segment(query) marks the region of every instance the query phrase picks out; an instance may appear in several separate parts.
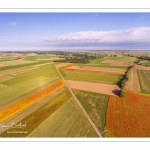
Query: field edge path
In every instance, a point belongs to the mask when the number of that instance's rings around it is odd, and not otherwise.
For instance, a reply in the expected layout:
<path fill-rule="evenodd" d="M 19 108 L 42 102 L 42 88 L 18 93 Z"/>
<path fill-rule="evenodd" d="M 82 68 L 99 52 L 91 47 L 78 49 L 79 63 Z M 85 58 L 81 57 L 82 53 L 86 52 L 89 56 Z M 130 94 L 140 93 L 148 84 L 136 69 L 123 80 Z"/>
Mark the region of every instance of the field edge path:
<path fill-rule="evenodd" d="M 93 122 L 90 118 L 88 114 L 87 113 L 78 100 L 74 94 L 71 89 L 68 85 L 67 83 L 61 74 L 58 69 L 55 65 L 53 61 L 52 62 L 52 63 L 61 77 L 68 88 L 72 95 L 75 100 L 79 106 L 86 117 L 95 131 L 96 132 L 98 136 L 102 138 L 102 136 L 97 128 Z"/>

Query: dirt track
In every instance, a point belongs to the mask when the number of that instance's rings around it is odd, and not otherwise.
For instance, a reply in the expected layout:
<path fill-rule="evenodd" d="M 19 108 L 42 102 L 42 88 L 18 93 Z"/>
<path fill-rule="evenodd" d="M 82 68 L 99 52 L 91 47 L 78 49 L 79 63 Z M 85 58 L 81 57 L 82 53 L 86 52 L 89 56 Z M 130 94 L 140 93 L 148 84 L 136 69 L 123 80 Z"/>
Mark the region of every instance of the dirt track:
<path fill-rule="evenodd" d="M 116 85 L 102 84 L 98 83 L 86 82 L 80 81 L 66 80 L 67 84 L 72 88 L 77 89 L 88 91 L 99 93 L 109 95 L 115 95 L 115 96 L 119 94 L 119 92 L 120 88 Z"/>
<path fill-rule="evenodd" d="M 85 110 L 76 97 L 72 91 L 70 87 L 67 83 L 66 81 L 61 74 L 58 69 L 53 62 L 52 62 L 54 66 L 63 80 L 66 85 L 71 93 L 76 102 L 77 102 L 78 106 L 79 106 L 86 117 L 95 131 L 96 132 L 98 136 L 102 138 L 102 135 L 101 134 L 91 119 Z"/>

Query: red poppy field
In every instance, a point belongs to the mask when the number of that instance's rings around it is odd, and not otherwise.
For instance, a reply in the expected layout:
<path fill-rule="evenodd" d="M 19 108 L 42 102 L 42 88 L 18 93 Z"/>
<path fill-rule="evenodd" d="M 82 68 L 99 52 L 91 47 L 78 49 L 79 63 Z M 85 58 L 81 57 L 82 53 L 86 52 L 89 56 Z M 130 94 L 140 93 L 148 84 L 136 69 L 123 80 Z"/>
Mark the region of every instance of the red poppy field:
<path fill-rule="evenodd" d="M 42 90 L 37 92 L 30 96 L 10 106 L 0 111 L 0 121 L 1 121 L 9 117 L 19 111 L 32 104 L 37 101 L 43 97 L 44 97 L 51 92 L 55 90 L 64 84 L 65 83 L 61 80 L 57 82 L 56 82 Z"/>
<path fill-rule="evenodd" d="M 110 96 L 109 99 L 106 117 L 105 132 L 105 137 L 150 137 L 150 96 L 145 94 L 134 93 L 125 91 L 124 93 L 124 97 L 122 97 Z"/>

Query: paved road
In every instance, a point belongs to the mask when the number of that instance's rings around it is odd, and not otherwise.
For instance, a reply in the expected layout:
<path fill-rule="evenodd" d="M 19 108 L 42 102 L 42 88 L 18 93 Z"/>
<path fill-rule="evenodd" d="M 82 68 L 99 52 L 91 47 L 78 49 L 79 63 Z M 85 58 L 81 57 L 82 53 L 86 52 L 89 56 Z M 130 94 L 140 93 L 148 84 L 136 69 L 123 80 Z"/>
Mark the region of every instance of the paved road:
<path fill-rule="evenodd" d="M 79 106 L 86 117 L 95 131 L 99 137 L 103 137 L 102 136 L 95 125 L 92 121 L 87 113 L 78 100 L 70 88 L 61 74 L 53 62 L 52 62 L 58 72 L 66 85 L 74 98 Z"/>

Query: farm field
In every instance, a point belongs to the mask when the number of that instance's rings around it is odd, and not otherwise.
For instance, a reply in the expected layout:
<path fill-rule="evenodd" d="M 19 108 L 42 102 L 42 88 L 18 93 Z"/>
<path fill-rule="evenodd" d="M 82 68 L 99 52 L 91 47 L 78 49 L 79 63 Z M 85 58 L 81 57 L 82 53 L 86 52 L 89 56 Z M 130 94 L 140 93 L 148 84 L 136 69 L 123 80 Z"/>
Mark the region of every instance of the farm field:
<path fill-rule="evenodd" d="M 150 121 L 149 117 L 150 113 L 149 109 L 150 103 L 150 67 L 136 64 L 135 59 L 140 60 L 144 63 L 148 63 L 148 61 L 143 59 L 137 58 L 132 54 L 129 54 L 123 51 L 90 51 L 86 52 L 80 51 L 70 51 L 34 52 L 15 53 L 1 53 L 0 56 L 0 137 L 40 137 L 38 138 L 47 137 L 57 138 L 66 137 L 133 137 L 150 137 Z M 62 75 L 67 82 L 63 81 L 61 75 Z M 73 98 L 74 93 L 77 99 Z M 73 93 L 69 91 L 71 87 Z M 123 96 L 119 95 L 123 91 Z M 61 74 L 57 71 L 57 67 Z"/>
<path fill-rule="evenodd" d="M 33 65 L 35 66 L 30 65 L 32 66 L 21 67 L 19 68 L 9 69 L 0 71 L 0 76 L 2 77 L 8 75 L 13 77 L 14 76 L 15 76 L 25 73 L 32 71 L 40 67 Z"/>
<path fill-rule="evenodd" d="M 1 98 L 0 104 L 0 108 L 4 107 L 10 103 L 15 101 L 20 98 L 25 96 L 26 95 L 30 94 L 35 91 L 52 82 L 59 79 L 59 75 L 58 74 L 54 68 L 52 64 L 48 64 L 50 65 L 44 65 L 31 72 L 26 73 L 19 75 L 16 76 L 10 79 L 4 81 L 0 81 L 1 88 L 0 95 L 0 100 Z M 2 72 L 1 70 L 0 72 Z"/>
<path fill-rule="evenodd" d="M 24 60 L 32 61 L 41 60 L 50 60 L 50 57 L 47 55 L 39 54 L 41 55 L 32 55 L 34 56 L 30 55 L 25 57 Z"/>
<path fill-rule="evenodd" d="M 71 99 L 66 102 L 50 116 L 41 124 L 33 131 L 27 136 L 29 137 L 98 137 L 97 135 L 86 118 L 77 104 L 72 97 Z"/>
<path fill-rule="evenodd" d="M 127 75 L 128 77 L 128 81 L 126 81 L 124 88 L 126 90 L 137 92 L 141 92 L 139 80 L 137 72 L 138 71 L 134 68 L 130 69 L 130 70 Z"/>
<path fill-rule="evenodd" d="M 106 68 L 110 69 L 108 68 L 112 69 L 110 68 L 115 69 L 115 68 L 118 69 L 116 68 L 120 69 L 118 68 L 123 69 L 127 69 L 127 66 L 126 66 L 112 65 L 103 63 L 97 64 L 92 64 L 88 63 L 90 64 L 76 64 L 79 66 L 92 67 L 98 67 L 102 68 Z"/>
<path fill-rule="evenodd" d="M 98 64 L 106 60 L 112 60 L 123 61 L 128 62 L 134 60 L 134 58 L 132 57 L 104 57 L 106 58 L 101 58 L 93 60 L 90 61 L 90 64 Z"/>
<path fill-rule="evenodd" d="M 9 65 L 1 67 L 0 66 L 0 71 L 10 69 L 14 69 L 23 67 L 28 66 L 29 66 L 33 65 L 31 66 L 36 65 L 40 65 L 48 63 L 50 63 L 50 61 L 32 61 L 31 63 L 19 64 L 19 63 L 16 65 Z M 11 61 L 10 60 L 10 62 L 11 62 Z"/>
<path fill-rule="evenodd" d="M 138 74 L 138 76 L 140 84 L 141 92 L 146 93 L 148 93 L 149 95 L 150 91 L 150 70 L 137 70 Z"/>
<path fill-rule="evenodd" d="M 56 71 L 52 71 L 54 70 L 53 65 L 52 65 L 48 64 L 50 65 L 45 65 L 39 68 L 38 68 L 35 70 L 34 71 L 25 73 L 20 75 L 16 75 L 16 78 L 11 79 L 6 81 L 0 82 L 1 84 L 9 86 L 15 84 L 22 82 L 38 77 L 42 76 L 47 77 L 55 77 Z"/>
<path fill-rule="evenodd" d="M 106 60 L 100 63 L 107 64 L 115 66 L 128 66 L 132 64 L 132 62 L 125 61 L 117 60 Z"/>
<path fill-rule="evenodd" d="M 23 120 L 27 117 L 32 117 L 34 116 L 30 115 L 39 109 L 45 104 L 45 105 L 50 102 L 54 104 L 48 109 L 52 110 L 52 113 L 60 107 L 63 103 L 71 97 L 68 96 L 67 95 L 65 99 L 65 93 L 68 93 L 66 88 L 54 66 L 50 63 L 47 62 L 49 61 L 45 61 L 45 63 L 41 61 L 40 63 L 35 61 L 31 63 L 26 64 L 27 60 L 19 64 L 20 60 L 15 60 L 19 63 L 17 64 L 12 66 L 8 64 L 8 66 L 2 67 L 1 66 L 0 75 L 1 75 L 0 80 L 0 126 L 1 124 L 0 131 L 0 137 L 3 137 L 3 133 L 5 137 L 12 137 L 12 135 L 7 133 L 10 131 L 4 131 L 2 125 L 5 129 L 5 123 L 9 124 L 11 126 L 12 121 L 15 120 L 17 124 L 18 122 Z M 60 88 L 59 92 L 56 93 L 54 97 L 51 93 L 55 92 L 58 88 Z M 9 130 L 13 129 L 13 132 L 17 132 L 15 126 L 14 128 L 10 128 Z M 57 97 L 57 96 L 60 97 L 56 99 L 58 100 L 51 101 L 51 99 L 53 99 Z M 42 120 L 42 119 L 38 121 L 38 124 L 40 124 Z M 61 89 L 61 87 L 65 88 L 63 92 Z M 9 60 L 10 64 L 14 62 L 15 61 L 10 61 Z M 47 117 L 50 115 L 47 111 Z M 60 103 L 56 102 L 60 100 Z M 48 95 L 51 94 L 50 98 Z M 57 95 L 63 94 L 61 96 Z M 46 107 L 43 111 L 45 110 L 46 112 Z"/>
<path fill-rule="evenodd" d="M 117 74 L 124 74 L 126 70 L 127 69 L 121 68 L 113 68 L 103 67 L 99 67 L 85 66 L 81 66 L 74 64 L 69 64 L 69 65 L 61 67 L 59 68 L 62 70 L 68 70 L 82 72 L 93 72 L 102 73 L 100 72 L 104 73 Z"/>
<path fill-rule="evenodd" d="M 1 98 L 0 104 L 0 108 L 4 108 L 9 105 L 33 93 L 34 92 L 38 91 L 38 90 L 48 86 L 49 85 L 56 81 L 57 81 L 57 79 L 47 78 L 40 77 L 38 78 L 32 79 L 24 82 L 22 83 L 15 84 L 7 87 L 8 86 L 1 88 L 0 95 L 0 100 Z"/>
<path fill-rule="evenodd" d="M 64 71 L 60 70 L 61 73 L 66 80 L 76 80 L 83 81 L 96 82 L 100 83 L 113 84 L 117 84 L 118 81 L 121 77 L 121 75 L 114 74 L 100 73 L 86 72 L 82 72 L 66 71 L 66 70 Z"/>
<path fill-rule="evenodd" d="M 51 92 L 47 95 L 45 97 L 41 98 L 37 101 L 36 101 L 27 107 L 26 107 L 23 109 L 22 109 L 9 117 L 10 118 L 6 118 L 4 121 L 1 121 L 1 124 L 4 124 L 8 126 L 9 127 L 12 123 L 12 122 L 16 123 L 20 123 L 21 119 L 22 120 L 29 115 L 44 105 L 49 101 L 67 89 L 66 88 L 65 86 L 61 86 L 61 87 Z M 4 132 L 10 128 L 2 128 L 4 129 L 0 129 L 0 134 Z"/>
<path fill-rule="evenodd" d="M 146 65 L 144 66 L 150 67 L 150 61 L 147 62 L 143 64 Z"/>
<path fill-rule="evenodd" d="M 20 64 L 18 65 L 23 64 L 28 64 L 33 63 L 33 61 L 27 60 L 14 60 L 10 61 L 4 61 L 0 62 L 0 64 L 4 64 L 6 66 L 10 65 L 8 66 L 12 65 L 10 66 L 14 65 L 16 65 Z M 37 62 L 37 61 L 36 60 L 36 62 Z"/>
<path fill-rule="evenodd" d="M 149 119 L 150 111 L 149 107 L 150 105 L 150 95 L 144 94 L 136 93 L 125 91 L 124 93 L 124 97 L 120 97 L 110 96 L 109 99 L 106 117 L 105 133 L 105 137 L 150 137 L 150 127 L 149 129 L 150 123 L 150 117 Z"/>
<path fill-rule="evenodd" d="M 73 90 L 76 96 L 88 114 L 94 123 L 97 127 L 101 134 L 103 134 L 106 118 L 106 112 L 107 111 L 108 97 L 110 96 L 106 95 L 105 95 L 97 93 L 91 92 L 80 90 Z"/>
<path fill-rule="evenodd" d="M 37 127 L 41 123 L 54 112 L 64 103 L 71 97 L 70 91 L 69 93 L 66 89 L 66 91 L 64 91 L 59 94 L 53 98 L 51 99 L 49 96 L 49 101 L 47 103 L 36 110 L 20 121 L 20 122 L 25 123 L 27 124 L 26 128 L 20 128 L 22 129 L 18 128 L 11 128 L 1 134 L 1 137 L 25 137 Z M 26 132 L 25 134 L 19 133 L 21 132 Z M 12 131 L 15 131 L 19 134 L 17 134 Z M 9 133 L 9 134 L 6 133 L 10 132 Z M 42 117 L 39 117 L 40 116 Z M 18 131 L 20 132 L 17 132 Z"/>
<path fill-rule="evenodd" d="M 99 70 L 97 69 L 101 70 L 105 70 L 103 71 L 107 70 L 112 71 L 116 71 L 125 72 L 126 70 L 126 68 L 121 68 L 120 66 L 120 68 L 115 66 L 113 67 L 107 67 L 109 66 L 105 67 L 96 67 L 92 66 L 94 67 L 90 66 L 84 66 L 86 67 L 82 66 L 84 67 L 81 66 L 81 68 L 86 69 L 95 70 Z M 78 65 L 78 67 L 79 67 L 79 66 Z"/>
<path fill-rule="evenodd" d="M 120 88 L 116 85 L 104 84 L 90 82 L 76 81 L 70 80 L 66 80 L 67 84 L 71 87 L 70 88 L 82 90 L 86 91 L 90 91 L 92 92 L 104 94 L 109 95 L 119 95 Z"/>
<path fill-rule="evenodd" d="M 19 111 L 30 105 L 35 102 L 44 97 L 51 92 L 55 90 L 64 84 L 63 81 L 59 81 L 55 83 L 54 83 L 51 85 L 42 90 L 37 92 L 30 96 L 22 100 L 21 100 L 10 106 L 1 110 L 0 111 L 0 121 L 1 121 L 9 117 Z"/>

